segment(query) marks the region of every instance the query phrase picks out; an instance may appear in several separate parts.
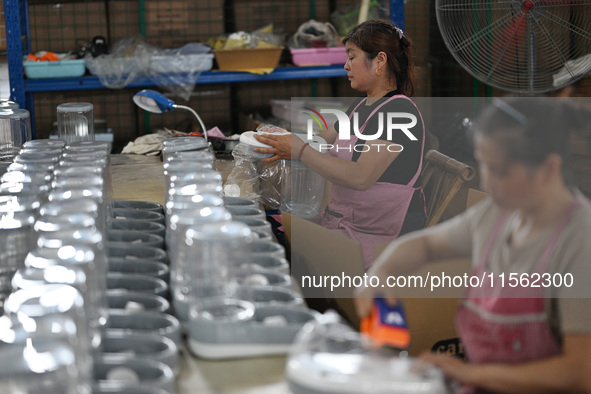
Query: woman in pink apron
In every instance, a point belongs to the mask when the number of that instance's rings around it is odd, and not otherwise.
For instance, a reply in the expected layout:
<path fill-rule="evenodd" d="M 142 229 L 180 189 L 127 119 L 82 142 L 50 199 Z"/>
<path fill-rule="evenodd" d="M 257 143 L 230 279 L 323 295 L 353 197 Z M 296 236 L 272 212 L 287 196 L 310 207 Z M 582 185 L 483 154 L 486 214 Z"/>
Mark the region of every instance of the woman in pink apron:
<path fill-rule="evenodd" d="M 507 100 L 495 99 L 475 126 L 475 155 L 478 162 L 483 187 L 491 197 L 451 220 L 392 243 L 376 261 L 368 273 L 379 277 L 385 283 L 388 276 L 404 275 L 431 261 L 469 255 L 474 263 L 472 275 L 481 281 L 467 288 L 456 315 L 457 330 L 464 346 L 467 362 L 448 355 L 425 354 L 422 359 L 439 367 L 451 378 L 463 384 L 461 392 L 591 392 L 591 273 L 589 232 L 591 228 L 591 204 L 577 190 L 567 186 L 564 175 L 570 144 L 569 131 L 590 125 L 591 115 L 564 102 L 548 98 L 517 98 Z M 371 306 L 373 297 L 396 298 L 395 290 L 390 288 L 365 288 L 358 291 L 357 310 L 364 317 Z"/>
<path fill-rule="evenodd" d="M 358 240 L 361 244 L 365 269 L 371 265 L 375 246 L 380 243 L 393 240 L 401 234 L 422 228 L 425 220 L 424 198 L 418 186 L 424 148 L 425 130 L 421 114 L 416 106 L 408 97 L 414 94 L 412 56 L 409 41 L 402 31 L 385 20 L 370 20 L 355 27 L 343 40 L 349 58 L 345 65 L 352 88 L 367 95 L 351 106 L 347 112 L 351 121 L 357 115 L 360 135 L 376 136 L 381 116 L 384 123 L 387 115 L 392 112 L 412 114 L 416 121 L 409 131 L 414 139 L 398 131 L 388 139 L 384 128 L 381 136 L 374 140 L 358 138 L 352 131 L 349 139 L 340 138 L 337 125 L 319 134 L 332 148 L 327 156 L 309 148 L 300 138 L 292 136 L 257 136 L 258 140 L 273 147 L 255 149 L 259 152 L 276 154 L 265 161 L 273 161 L 281 159 L 301 160 L 309 167 L 332 183 L 330 203 L 325 211 L 321 212 L 319 220 L 322 225 Z M 408 124 L 408 118 L 395 123 Z"/>

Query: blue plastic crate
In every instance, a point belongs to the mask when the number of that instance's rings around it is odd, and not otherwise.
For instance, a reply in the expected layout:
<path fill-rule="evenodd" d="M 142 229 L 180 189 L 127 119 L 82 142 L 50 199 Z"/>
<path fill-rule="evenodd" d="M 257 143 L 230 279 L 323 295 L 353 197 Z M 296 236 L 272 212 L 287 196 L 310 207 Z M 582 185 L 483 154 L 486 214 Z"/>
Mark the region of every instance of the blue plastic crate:
<path fill-rule="evenodd" d="M 77 60 L 45 61 L 27 61 L 23 62 L 26 77 L 32 79 L 58 78 L 77 77 L 84 75 L 86 69 L 84 59 L 79 59 Z"/>

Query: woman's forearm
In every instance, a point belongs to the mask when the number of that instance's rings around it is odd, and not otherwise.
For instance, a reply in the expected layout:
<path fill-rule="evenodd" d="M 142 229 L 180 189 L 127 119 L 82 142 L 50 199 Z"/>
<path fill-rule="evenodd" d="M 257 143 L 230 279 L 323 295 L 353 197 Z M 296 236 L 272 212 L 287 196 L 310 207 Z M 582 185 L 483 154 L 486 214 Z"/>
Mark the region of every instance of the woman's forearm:
<path fill-rule="evenodd" d="M 402 237 L 390 243 L 383 251 L 374 262 L 369 272 L 370 273 L 376 272 L 385 275 L 403 275 L 416 270 L 420 268 L 428 262 L 430 254 L 427 238 L 423 235 L 423 231 L 417 233 Z"/>
<path fill-rule="evenodd" d="M 584 366 L 577 363 L 570 362 L 566 356 L 559 356 L 547 360 L 517 365 L 501 364 L 491 364 L 476 367 L 473 384 L 492 391 L 508 393 L 524 393 L 587 392 L 591 389 L 590 382 L 590 376 L 583 373 Z"/>

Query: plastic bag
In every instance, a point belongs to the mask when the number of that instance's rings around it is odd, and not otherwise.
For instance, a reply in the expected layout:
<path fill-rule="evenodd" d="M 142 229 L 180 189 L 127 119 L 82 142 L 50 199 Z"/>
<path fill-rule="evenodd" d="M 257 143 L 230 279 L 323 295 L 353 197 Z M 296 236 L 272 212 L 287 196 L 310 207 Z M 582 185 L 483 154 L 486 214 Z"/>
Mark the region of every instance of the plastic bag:
<path fill-rule="evenodd" d="M 243 197 L 258 201 L 266 205 L 272 209 L 279 209 L 281 201 L 281 184 L 283 177 L 283 167 L 280 161 L 269 163 L 261 161 L 259 157 L 252 156 L 252 147 L 244 143 L 240 143 L 231 151 L 234 158 L 234 166 L 226 180 L 224 188 L 224 195 L 231 197 Z"/>
<path fill-rule="evenodd" d="M 260 201 L 271 209 L 279 209 L 281 204 L 281 185 L 284 173 L 281 160 L 269 163 L 260 161 L 257 164 L 257 170 L 259 174 L 260 182 Z"/>
<path fill-rule="evenodd" d="M 246 144 L 240 143 L 231 151 L 234 158 L 234 167 L 228 176 L 224 188 L 224 194 L 229 197 L 242 197 L 260 201 L 260 192 L 259 175 L 257 169 L 257 163 L 258 159 L 254 158 L 248 153 L 249 149 Z"/>
<path fill-rule="evenodd" d="M 289 46 L 294 49 L 307 48 L 338 47 L 342 45 L 341 40 L 334 26 L 328 22 L 319 22 L 315 20 L 311 20 L 304 23 L 298 28 L 297 32 L 293 35 Z"/>
<path fill-rule="evenodd" d="M 102 84 L 108 88 L 119 89 L 129 85 L 142 76 L 149 78 L 153 83 L 170 93 L 188 101 L 199 74 L 203 71 L 211 69 L 214 54 L 209 54 L 210 48 L 204 44 L 190 43 L 178 49 L 162 49 L 149 44 L 145 40 L 140 34 L 122 39 L 114 44 L 110 53 L 93 58 L 90 54 L 85 57 L 87 66 L 92 74 L 97 76 Z"/>
<path fill-rule="evenodd" d="M 149 63 L 148 72 L 148 78 L 156 85 L 175 95 L 189 101 L 197 79 L 201 72 L 211 70 L 214 55 L 209 53 L 211 48 L 201 43 L 190 43 L 178 49 L 161 49 L 151 46 L 146 46 L 141 49 L 141 54 L 147 58 Z"/>
<path fill-rule="evenodd" d="M 148 46 L 141 34 L 121 39 L 114 44 L 109 54 L 99 56 L 95 58 L 90 54 L 85 55 L 86 64 L 90 72 L 98 77 L 101 83 L 108 88 L 116 89 L 120 89 L 134 82 L 138 76 L 146 73 L 147 65 L 142 61 L 146 60 L 135 56 L 138 47 Z"/>

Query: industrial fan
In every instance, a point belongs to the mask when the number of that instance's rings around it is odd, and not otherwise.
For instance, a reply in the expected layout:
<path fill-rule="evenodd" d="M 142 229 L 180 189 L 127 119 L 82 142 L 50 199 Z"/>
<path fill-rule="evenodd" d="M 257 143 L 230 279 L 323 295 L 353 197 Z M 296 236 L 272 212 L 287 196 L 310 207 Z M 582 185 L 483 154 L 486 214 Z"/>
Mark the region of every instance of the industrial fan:
<path fill-rule="evenodd" d="M 580 79 L 591 71 L 591 0 L 437 0 L 436 5 L 437 18 L 440 30 L 446 45 L 460 65 L 476 78 L 486 84 L 507 91 L 521 94 L 536 95 L 560 89 Z"/>

